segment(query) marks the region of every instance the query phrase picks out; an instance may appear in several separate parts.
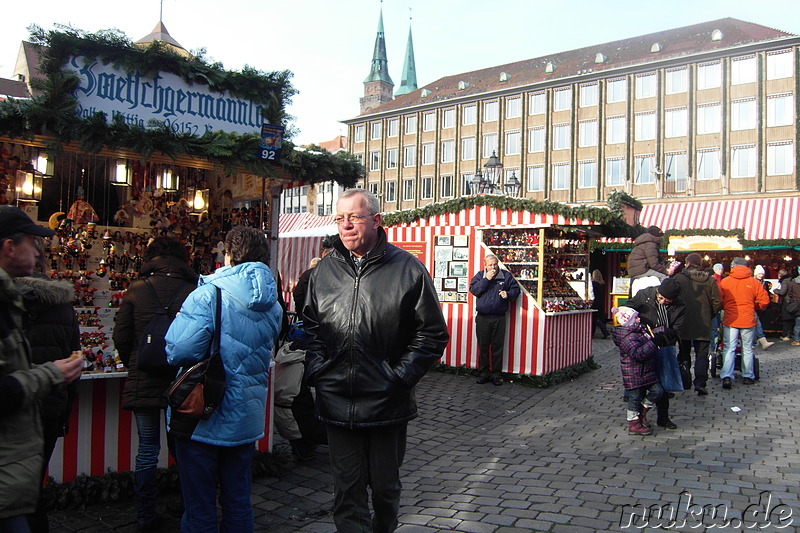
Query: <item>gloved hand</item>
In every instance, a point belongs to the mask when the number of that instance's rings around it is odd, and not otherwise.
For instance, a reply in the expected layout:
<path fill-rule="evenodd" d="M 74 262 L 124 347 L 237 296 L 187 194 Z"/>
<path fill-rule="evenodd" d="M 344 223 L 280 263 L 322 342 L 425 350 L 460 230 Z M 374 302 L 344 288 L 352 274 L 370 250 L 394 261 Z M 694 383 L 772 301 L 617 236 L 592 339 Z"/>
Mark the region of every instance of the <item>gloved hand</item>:
<path fill-rule="evenodd" d="M 670 328 L 666 328 L 664 333 L 667 337 L 668 345 L 673 345 L 678 342 L 679 338 L 679 333 L 675 330 Z"/>
<path fill-rule="evenodd" d="M 667 334 L 663 332 L 653 333 L 653 337 L 652 339 L 656 346 L 661 347 L 669 346 L 670 345 Z"/>

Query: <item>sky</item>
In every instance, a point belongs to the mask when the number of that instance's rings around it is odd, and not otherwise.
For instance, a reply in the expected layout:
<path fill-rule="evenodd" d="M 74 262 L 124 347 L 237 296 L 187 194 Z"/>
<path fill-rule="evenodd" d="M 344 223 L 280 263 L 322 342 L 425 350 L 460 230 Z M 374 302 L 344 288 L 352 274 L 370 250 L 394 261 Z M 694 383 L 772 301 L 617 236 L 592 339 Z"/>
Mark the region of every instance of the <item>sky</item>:
<path fill-rule="evenodd" d="M 294 116 L 293 126 L 300 131 L 293 140 L 298 144 L 319 143 L 347 133 L 340 121 L 358 116 L 364 80 L 369 73 L 379 15 L 383 11 L 389 71 L 397 89 L 400 83 L 409 29 L 412 27 L 418 83 L 421 87 L 441 77 L 707 21 L 731 17 L 800 35 L 800 0 L 671 0 L 663 3 L 625 0 L 494 0 L 350 0 L 162 0 L 143 0 L 123 3 L 118 0 L 29 0 L 4 9 L 0 24 L 0 77 L 11 78 L 21 42 L 29 37 L 28 25 L 35 24 L 49 30 L 59 23 L 88 32 L 117 28 L 134 42 L 150 33 L 160 17 L 170 34 L 189 51 L 206 49 L 206 58 L 222 63 L 227 70 L 239 70 L 246 65 L 262 71 L 289 70 L 295 73 L 292 82 L 297 91 L 287 112 Z"/>

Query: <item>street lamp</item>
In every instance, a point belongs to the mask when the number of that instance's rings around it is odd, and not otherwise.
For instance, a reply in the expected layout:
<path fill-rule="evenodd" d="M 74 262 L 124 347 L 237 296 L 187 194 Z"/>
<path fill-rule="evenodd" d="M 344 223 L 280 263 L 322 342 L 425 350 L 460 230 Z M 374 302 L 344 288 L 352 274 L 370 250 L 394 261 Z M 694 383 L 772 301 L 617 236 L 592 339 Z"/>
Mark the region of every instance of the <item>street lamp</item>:
<path fill-rule="evenodd" d="M 512 175 L 506 179 L 504 186 L 506 196 L 516 197 L 520 190 L 521 186 L 520 181 L 516 178 L 515 171 L 512 171 Z"/>
<path fill-rule="evenodd" d="M 493 149 L 492 154 L 488 160 L 484 165 L 484 174 L 486 178 L 483 192 L 487 192 L 491 194 L 500 189 L 500 177 L 503 167 L 502 163 L 494 150 Z"/>

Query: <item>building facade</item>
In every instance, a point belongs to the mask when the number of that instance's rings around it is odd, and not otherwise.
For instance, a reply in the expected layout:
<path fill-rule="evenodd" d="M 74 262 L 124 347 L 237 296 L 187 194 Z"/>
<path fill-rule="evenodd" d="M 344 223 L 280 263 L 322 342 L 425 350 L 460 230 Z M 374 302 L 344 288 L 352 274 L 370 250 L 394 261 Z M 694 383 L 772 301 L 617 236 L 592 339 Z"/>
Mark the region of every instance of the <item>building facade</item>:
<path fill-rule="evenodd" d="M 612 191 L 621 189 L 646 203 L 739 198 L 764 198 L 799 194 L 796 165 L 797 153 L 798 36 L 743 21 L 728 18 L 442 78 L 347 120 L 349 149 L 366 167 L 364 186 L 380 196 L 384 211 L 408 209 L 473 193 L 473 179 L 494 152 L 504 165 L 495 185 L 500 187 L 513 176 L 521 182 L 520 197 L 574 203 L 604 203 Z"/>

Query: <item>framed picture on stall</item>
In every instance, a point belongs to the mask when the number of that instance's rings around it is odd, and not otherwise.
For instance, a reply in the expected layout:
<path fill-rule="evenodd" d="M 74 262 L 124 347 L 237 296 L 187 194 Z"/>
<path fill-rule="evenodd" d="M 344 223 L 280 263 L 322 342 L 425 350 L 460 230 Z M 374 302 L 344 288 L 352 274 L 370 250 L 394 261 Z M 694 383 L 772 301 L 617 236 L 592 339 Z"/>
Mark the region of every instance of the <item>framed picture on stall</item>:
<path fill-rule="evenodd" d="M 467 260 L 468 258 L 468 254 L 469 252 L 467 248 L 459 248 L 455 247 L 457 248 L 453 248 L 453 257 L 452 255 L 453 260 Z"/>
<path fill-rule="evenodd" d="M 456 293 L 457 295 L 457 301 L 460 302 L 467 302 L 467 294 L 465 293 Z"/>
<path fill-rule="evenodd" d="M 449 277 L 464 277 L 468 275 L 468 269 L 467 262 L 458 262 L 452 261 L 449 266 Z"/>
<path fill-rule="evenodd" d="M 468 238 L 470 238 L 466 235 L 455 235 L 457 236 L 453 236 L 453 246 L 458 247 L 467 247 L 468 245 Z"/>
<path fill-rule="evenodd" d="M 448 263 L 445 261 L 436 261 L 434 265 L 434 278 L 443 278 L 447 276 L 447 269 Z"/>
<path fill-rule="evenodd" d="M 439 246 L 450 246 L 451 244 L 452 237 L 450 236 L 437 236 L 436 239 L 436 245 Z"/>
<path fill-rule="evenodd" d="M 458 279 L 458 284 L 457 288 L 458 292 L 465 293 L 468 291 L 468 279 L 465 277 Z"/>
<path fill-rule="evenodd" d="M 444 289 L 447 290 L 456 290 L 457 288 L 457 281 L 459 280 L 452 278 L 446 278 L 444 281 Z"/>
<path fill-rule="evenodd" d="M 435 261 L 448 261 L 452 260 L 453 256 L 453 248 L 449 246 L 437 246 L 435 249 Z"/>
<path fill-rule="evenodd" d="M 630 278 L 624 277 L 613 277 L 612 293 L 618 294 L 625 293 L 625 294 L 629 293 L 630 285 Z"/>

